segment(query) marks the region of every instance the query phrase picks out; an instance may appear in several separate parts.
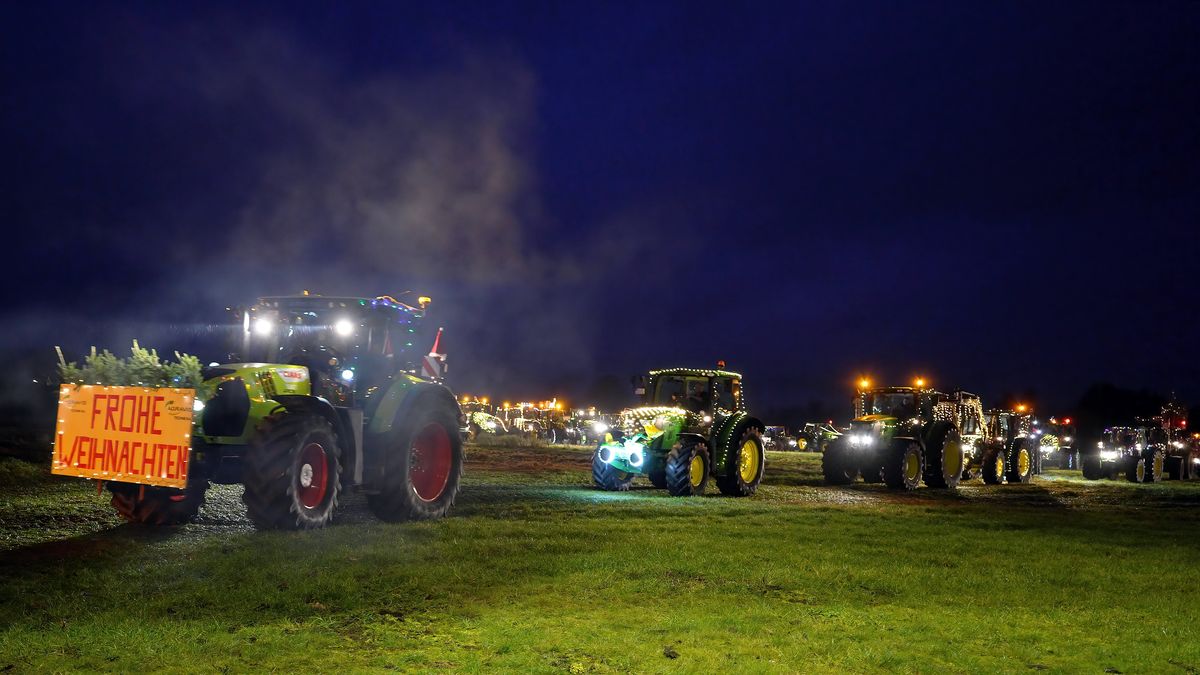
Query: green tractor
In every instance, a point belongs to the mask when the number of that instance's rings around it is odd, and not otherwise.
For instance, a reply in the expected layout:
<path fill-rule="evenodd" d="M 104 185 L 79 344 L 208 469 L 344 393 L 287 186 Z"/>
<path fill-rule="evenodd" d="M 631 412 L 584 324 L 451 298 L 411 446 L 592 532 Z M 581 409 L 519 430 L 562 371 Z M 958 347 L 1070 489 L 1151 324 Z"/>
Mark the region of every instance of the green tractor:
<path fill-rule="evenodd" d="M 889 488 L 914 490 L 923 482 L 929 487 L 956 488 L 962 480 L 980 476 L 989 484 L 1027 482 L 1036 470 L 1037 449 L 1033 436 L 1020 430 L 1030 427 L 1028 415 L 1008 412 L 985 415 L 979 396 L 958 390 L 947 394 L 920 385 L 916 387 L 883 387 L 860 390 L 856 400 L 855 417 L 848 432 L 829 445 L 821 460 L 825 483 L 832 485 L 847 485 L 860 476 L 868 483 L 885 483 Z"/>
<path fill-rule="evenodd" d="M 611 491 L 627 491 L 637 475 L 645 475 L 655 487 L 667 489 L 672 496 L 703 495 L 711 479 L 715 481 L 720 493 L 731 496 L 748 496 L 754 494 L 762 479 L 765 466 L 765 453 L 762 435 L 765 425 L 747 413 L 742 393 L 740 374 L 725 370 L 676 368 L 650 372 L 648 377 L 636 377 L 636 393 L 643 398 L 644 406 L 623 411 L 614 427 L 608 431 L 593 455 L 593 480 L 599 488 Z"/>
<path fill-rule="evenodd" d="M 428 298 L 413 307 L 386 296 L 378 298 L 326 297 L 308 295 L 261 298 L 255 306 L 240 310 L 242 342 L 241 363 L 213 364 L 203 371 L 204 382 L 196 391 L 191 454 L 185 490 L 108 481 L 114 507 L 128 521 L 150 524 L 185 523 L 197 514 L 210 483 L 243 485 L 248 517 L 262 529 L 321 528 L 331 521 L 344 489 L 365 491 L 369 508 L 386 522 L 444 517 L 456 499 L 462 470 L 461 412 L 454 395 L 442 384 L 417 374 L 437 375 L 436 352 L 423 359 L 414 347 Z"/>

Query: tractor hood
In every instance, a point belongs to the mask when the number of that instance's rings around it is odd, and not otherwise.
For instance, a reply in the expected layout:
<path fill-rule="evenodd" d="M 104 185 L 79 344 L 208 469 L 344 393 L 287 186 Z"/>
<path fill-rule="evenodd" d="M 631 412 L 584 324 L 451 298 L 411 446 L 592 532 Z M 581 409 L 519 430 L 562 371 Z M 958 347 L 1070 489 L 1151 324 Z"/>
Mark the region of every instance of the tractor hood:
<path fill-rule="evenodd" d="M 311 383 L 308 368 L 304 366 L 283 364 L 251 363 L 234 363 L 206 368 L 203 372 L 205 379 L 197 395 L 203 400 L 211 397 L 222 383 L 241 378 L 249 389 L 260 388 L 269 398 L 278 395 L 307 395 L 311 393 Z"/>
<path fill-rule="evenodd" d="M 686 423 L 689 414 L 685 409 L 661 406 L 651 406 L 629 409 L 623 412 L 620 417 L 619 426 L 629 434 L 645 433 L 647 438 L 653 438 L 671 429 L 681 429 Z"/>

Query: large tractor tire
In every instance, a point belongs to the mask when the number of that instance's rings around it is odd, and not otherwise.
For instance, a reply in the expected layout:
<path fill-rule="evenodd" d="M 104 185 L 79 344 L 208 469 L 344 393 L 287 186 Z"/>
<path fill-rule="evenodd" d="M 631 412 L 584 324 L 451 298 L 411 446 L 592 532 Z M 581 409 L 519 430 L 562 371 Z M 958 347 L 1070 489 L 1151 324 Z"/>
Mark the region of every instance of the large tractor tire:
<path fill-rule="evenodd" d="M 885 461 L 883 467 L 883 476 L 885 484 L 890 488 L 894 489 L 915 490 L 920 484 L 922 476 L 925 472 L 925 458 L 921 447 L 916 441 L 904 439 L 898 439 L 887 449 Z"/>
<path fill-rule="evenodd" d="M 1089 453 L 1081 454 L 1080 461 L 1083 477 L 1088 480 L 1099 480 L 1106 477 L 1103 468 L 1103 463 L 1098 453 Z"/>
<path fill-rule="evenodd" d="M 699 496 L 705 492 L 711 472 L 711 461 L 705 444 L 693 439 L 686 439 L 667 455 L 665 474 L 668 492 L 674 496 Z"/>
<path fill-rule="evenodd" d="M 727 456 L 725 475 L 716 477 L 716 481 L 719 491 L 726 496 L 742 497 L 753 495 L 761 481 L 765 470 L 765 450 L 760 430 L 752 426 L 747 426 L 737 440 L 737 445 Z"/>
<path fill-rule="evenodd" d="M 209 486 L 208 480 L 189 477 L 187 488 L 183 490 L 160 487 L 111 482 L 107 483 L 107 487 L 112 496 L 110 502 L 121 518 L 132 524 L 158 526 L 183 524 L 193 521 L 204 502 L 206 492 Z"/>
<path fill-rule="evenodd" d="M 983 458 L 981 470 L 984 483 L 990 485 L 998 485 L 1004 482 L 1007 471 L 1007 456 L 1003 448 L 993 448 L 986 451 Z"/>
<path fill-rule="evenodd" d="M 837 442 L 830 445 L 822 455 L 822 469 L 824 480 L 827 485 L 844 485 L 852 483 L 857 476 L 858 471 L 849 454 L 849 450 L 844 442 Z"/>
<path fill-rule="evenodd" d="M 866 463 L 859 467 L 859 471 L 864 482 L 870 484 L 876 484 L 884 482 L 883 471 L 883 466 L 879 461 L 876 455 L 873 452 L 867 459 Z"/>
<path fill-rule="evenodd" d="M 1126 470 L 1126 477 L 1130 482 L 1143 483 L 1153 483 L 1162 480 L 1165 456 L 1163 452 L 1150 450 L 1146 452 L 1143 456 L 1131 459 Z"/>
<path fill-rule="evenodd" d="M 925 453 L 924 480 L 928 486 L 940 488 L 957 488 L 963 472 L 964 460 L 959 431 L 952 424 L 945 422 L 936 422 L 929 435 Z"/>
<path fill-rule="evenodd" d="M 262 422 L 243 459 L 243 498 L 249 518 L 259 529 L 294 529 L 322 527 L 330 521 L 336 508 L 341 488 L 340 448 L 335 433 L 326 419 L 312 415 L 282 412 L 270 415 Z M 456 422 L 451 428 L 455 437 L 459 436 Z"/>
<path fill-rule="evenodd" d="M 1010 484 L 1025 483 L 1031 482 L 1035 467 L 1037 449 L 1032 440 L 1026 437 L 1014 439 L 1007 452 L 1008 459 L 1005 477 Z"/>
<path fill-rule="evenodd" d="M 634 479 L 635 475 L 631 473 L 621 471 L 615 467 L 601 459 L 599 446 L 593 454 L 592 467 L 593 483 L 599 488 L 606 491 L 628 491 Z"/>
<path fill-rule="evenodd" d="M 1189 480 L 1197 478 L 1197 467 L 1195 461 L 1195 455 L 1189 451 L 1183 455 L 1181 462 L 1181 480 Z"/>
<path fill-rule="evenodd" d="M 379 519 L 391 522 L 443 518 L 452 507 L 459 492 L 463 467 L 463 448 L 459 436 L 455 434 L 456 414 L 453 406 L 434 396 L 428 396 L 416 403 L 403 420 L 396 420 L 396 432 L 389 447 L 384 450 L 384 469 L 382 482 L 377 493 L 368 495 L 368 506 Z"/>

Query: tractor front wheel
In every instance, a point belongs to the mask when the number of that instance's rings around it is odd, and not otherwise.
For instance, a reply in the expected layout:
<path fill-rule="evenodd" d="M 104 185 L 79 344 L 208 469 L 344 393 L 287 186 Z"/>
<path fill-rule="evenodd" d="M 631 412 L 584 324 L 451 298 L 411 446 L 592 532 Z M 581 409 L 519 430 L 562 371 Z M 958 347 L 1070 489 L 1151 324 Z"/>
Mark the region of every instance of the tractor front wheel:
<path fill-rule="evenodd" d="M 890 488 L 896 489 L 913 490 L 917 489 L 925 470 L 925 457 L 918 442 L 901 439 L 889 448 L 883 467 L 883 476 L 885 484 Z"/>
<path fill-rule="evenodd" d="M 822 455 L 822 471 L 826 485 L 844 485 L 852 483 L 857 476 L 857 468 L 853 466 L 848 450 L 844 442 L 835 442 L 828 447 Z"/>
<path fill-rule="evenodd" d="M 249 517 L 259 529 L 294 529 L 322 527 L 330 521 L 337 505 L 341 487 L 340 449 L 334 431 L 327 420 L 315 416 L 286 412 L 271 415 L 264 419 L 243 460 L 243 498 Z"/>
<path fill-rule="evenodd" d="M 705 492 L 711 471 L 711 461 L 705 444 L 696 440 L 688 439 L 675 447 L 667 456 L 665 474 L 668 492 L 673 496 L 699 496 Z"/>
<path fill-rule="evenodd" d="M 765 451 L 760 430 L 754 427 L 747 427 L 739 439 L 733 453 L 728 456 L 726 463 L 726 475 L 717 477 L 716 482 L 721 493 L 728 496 L 740 497 L 753 495 L 762 479 L 765 467 Z"/>
<path fill-rule="evenodd" d="M 995 485 L 1003 483 L 1005 478 L 1007 463 L 1005 453 L 1002 448 L 994 448 L 985 452 L 982 464 L 982 476 L 985 484 L 991 485 Z"/>
<path fill-rule="evenodd" d="M 379 519 L 391 522 L 439 518 L 445 516 L 453 505 L 459 491 L 463 464 L 462 439 L 453 431 L 456 427 L 456 413 L 450 405 L 435 397 L 428 397 L 417 403 L 406 419 L 396 421 L 397 432 L 390 446 L 385 451 L 383 480 L 378 493 L 368 495 L 368 506 Z"/>
<path fill-rule="evenodd" d="M 1008 465 L 1006 473 L 1006 477 L 1009 483 L 1027 483 L 1031 481 L 1034 468 L 1035 450 L 1029 438 L 1018 438 L 1013 443 L 1008 455 Z"/>
<path fill-rule="evenodd" d="M 174 525 L 188 523 L 196 517 L 204 501 L 209 484 L 206 479 L 194 479 L 189 477 L 187 489 L 182 490 L 125 483 L 108 482 L 107 487 L 112 496 L 110 502 L 121 518 L 130 523 L 141 525 Z"/>
<path fill-rule="evenodd" d="M 1083 477 L 1088 480 L 1099 480 L 1105 477 L 1105 473 L 1103 467 L 1103 463 L 1098 453 L 1089 453 L 1081 455 L 1080 461 Z"/>
<path fill-rule="evenodd" d="M 602 490 L 611 491 L 628 491 L 634 479 L 634 474 L 621 471 L 603 460 L 599 448 L 593 453 L 592 467 L 594 484 Z"/>

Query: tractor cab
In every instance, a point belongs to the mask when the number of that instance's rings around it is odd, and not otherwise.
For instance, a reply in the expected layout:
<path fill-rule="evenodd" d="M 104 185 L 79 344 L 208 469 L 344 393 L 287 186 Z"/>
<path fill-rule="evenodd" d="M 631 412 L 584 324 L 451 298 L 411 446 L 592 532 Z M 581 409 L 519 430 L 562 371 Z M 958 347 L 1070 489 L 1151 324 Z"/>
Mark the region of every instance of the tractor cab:
<path fill-rule="evenodd" d="M 741 394 L 741 376 L 737 373 L 722 370 L 671 369 L 651 372 L 648 384 L 643 390 L 646 406 L 675 408 L 684 410 L 694 415 L 723 416 L 745 409 Z"/>
<path fill-rule="evenodd" d="M 303 365 L 308 371 L 313 393 L 338 406 L 362 406 L 378 391 L 385 390 L 393 377 L 401 373 L 418 374 L 423 348 L 432 343 L 420 328 L 429 298 L 421 298 L 415 308 L 385 295 L 376 299 L 306 295 L 266 297 L 242 312 L 242 361 Z"/>

